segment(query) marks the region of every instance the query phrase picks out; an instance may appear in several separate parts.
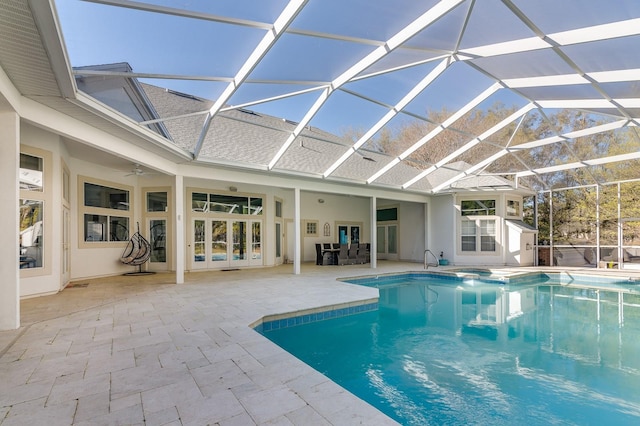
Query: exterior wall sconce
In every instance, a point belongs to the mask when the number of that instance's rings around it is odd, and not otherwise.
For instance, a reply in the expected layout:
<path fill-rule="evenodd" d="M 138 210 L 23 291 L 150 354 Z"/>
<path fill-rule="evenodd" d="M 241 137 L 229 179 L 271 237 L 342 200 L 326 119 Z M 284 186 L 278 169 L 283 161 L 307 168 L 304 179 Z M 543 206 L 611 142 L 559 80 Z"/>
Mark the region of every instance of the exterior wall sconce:
<path fill-rule="evenodd" d="M 530 242 L 529 244 L 528 241 L 525 246 L 525 248 L 528 252 L 528 250 L 532 250 L 532 246 Z"/>

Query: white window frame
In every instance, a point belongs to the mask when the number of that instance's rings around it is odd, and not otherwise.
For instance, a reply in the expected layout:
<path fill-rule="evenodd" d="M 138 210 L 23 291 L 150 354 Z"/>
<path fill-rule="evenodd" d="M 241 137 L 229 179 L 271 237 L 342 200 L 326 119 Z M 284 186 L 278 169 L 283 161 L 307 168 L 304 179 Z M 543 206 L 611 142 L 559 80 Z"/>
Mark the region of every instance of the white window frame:
<path fill-rule="evenodd" d="M 458 225 L 459 233 L 457 241 L 458 251 L 461 255 L 494 255 L 498 253 L 499 239 L 500 238 L 499 231 L 500 217 L 496 214 L 499 210 L 499 198 L 479 197 L 466 197 L 458 200 L 458 207 L 459 211 L 458 220 Z M 478 202 L 487 201 L 494 201 L 494 207 L 487 210 L 493 210 L 494 214 L 467 215 L 463 215 L 462 204 L 469 201 L 474 201 Z M 474 240 L 474 249 L 464 249 L 463 238 L 472 236 Z M 465 220 L 474 224 L 474 233 L 468 232 L 470 229 L 465 230 Z M 488 250 L 484 249 L 487 241 L 487 237 L 492 237 L 492 250 Z M 488 223 L 491 223 L 492 233 L 486 234 Z"/>
<path fill-rule="evenodd" d="M 117 183 L 79 175 L 78 180 L 78 243 L 80 248 L 124 247 L 128 243 L 128 239 L 137 231 L 134 228 L 135 223 L 133 214 L 134 198 L 134 187 Z M 128 219 L 128 238 L 123 241 L 86 241 L 85 234 L 85 215 L 107 216 L 107 224 L 110 224 L 110 217 L 124 217 Z M 86 206 L 84 197 L 85 193 L 85 183 L 103 186 L 120 190 L 128 191 L 129 199 L 129 210 L 112 209 L 102 207 Z M 108 229 L 102 232 L 109 233 Z"/>

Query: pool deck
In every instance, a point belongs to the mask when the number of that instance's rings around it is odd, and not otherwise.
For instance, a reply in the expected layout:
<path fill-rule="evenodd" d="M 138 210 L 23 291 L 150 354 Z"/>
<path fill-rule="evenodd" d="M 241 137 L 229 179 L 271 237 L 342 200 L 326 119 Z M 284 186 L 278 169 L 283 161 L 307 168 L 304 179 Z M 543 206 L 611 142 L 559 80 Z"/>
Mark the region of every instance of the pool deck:
<path fill-rule="evenodd" d="M 379 261 L 376 270 L 366 265 L 320 266 L 304 263 L 301 275 L 294 275 L 292 265 L 246 270 L 188 273 L 183 285 L 174 285 L 174 275 L 123 276 L 77 281 L 56 295 L 26 299 L 21 302 L 22 328 L 0 333 L 0 424 L 95 425 L 135 424 L 158 425 L 391 425 L 395 422 L 248 327 L 263 317 L 341 304 L 368 301 L 377 297 L 377 289 L 338 282 L 337 278 L 397 272 L 423 270 L 422 264 Z M 640 271 L 619 271 L 570 268 L 535 268 L 547 271 L 583 271 L 590 274 L 640 277 Z"/>

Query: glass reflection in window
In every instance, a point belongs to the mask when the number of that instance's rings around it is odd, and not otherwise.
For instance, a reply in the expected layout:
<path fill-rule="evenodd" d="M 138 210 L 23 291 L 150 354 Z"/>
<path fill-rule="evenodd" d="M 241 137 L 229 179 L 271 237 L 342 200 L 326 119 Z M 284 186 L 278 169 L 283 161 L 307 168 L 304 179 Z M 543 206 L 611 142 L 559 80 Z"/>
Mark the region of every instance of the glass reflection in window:
<path fill-rule="evenodd" d="M 23 190 L 43 192 L 43 159 L 32 155 L 21 153 L 20 156 L 20 174 L 19 178 L 20 182 L 20 189 Z"/>
<path fill-rule="evenodd" d="M 168 202 L 167 201 L 167 192 L 147 192 L 147 212 L 163 212 L 167 211 Z"/>
<path fill-rule="evenodd" d="M 20 269 L 35 268 L 39 268 L 43 266 L 43 201 L 20 199 Z"/>

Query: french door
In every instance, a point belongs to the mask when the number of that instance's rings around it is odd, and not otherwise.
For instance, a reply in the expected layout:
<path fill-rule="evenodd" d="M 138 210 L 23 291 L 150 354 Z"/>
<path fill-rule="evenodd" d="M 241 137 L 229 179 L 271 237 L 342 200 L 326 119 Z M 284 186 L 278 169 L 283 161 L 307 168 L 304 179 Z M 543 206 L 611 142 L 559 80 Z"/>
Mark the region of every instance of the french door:
<path fill-rule="evenodd" d="M 70 212 L 69 208 L 65 206 L 63 209 L 62 234 L 62 254 L 61 276 L 62 286 L 64 287 L 70 280 Z"/>
<path fill-rule="evenodd" d="M 397 224 L 391 224 L 387 225 L 377 225 L 377 239 L 376 243 L 377 249 L 377 255 L 378 259 L 391 260 L 398 260 L 398 249 L 397 228 Z"/>
<path fill-rule="evenodd" d="M 262 240 L 261 235 L 262 221 L 253 220 L 220 219 L 208 218 L 197 218 L 192 221 L 191 263 L 191 269 L 220 269 L 232 267 L 253 266 L 262 266 Z"/>
<path fill-rule="evenodd" d="M 153 218 L 151 219 L 147 219 L 148 239 L 151 247 L 151 253 L 149 261 L 149 269 L 155 271 L 162 271 L 168 269 L 167 234 L 167 218 Z"/>

